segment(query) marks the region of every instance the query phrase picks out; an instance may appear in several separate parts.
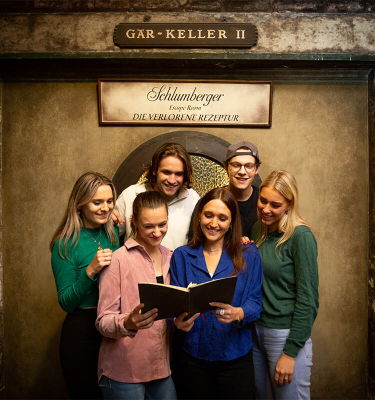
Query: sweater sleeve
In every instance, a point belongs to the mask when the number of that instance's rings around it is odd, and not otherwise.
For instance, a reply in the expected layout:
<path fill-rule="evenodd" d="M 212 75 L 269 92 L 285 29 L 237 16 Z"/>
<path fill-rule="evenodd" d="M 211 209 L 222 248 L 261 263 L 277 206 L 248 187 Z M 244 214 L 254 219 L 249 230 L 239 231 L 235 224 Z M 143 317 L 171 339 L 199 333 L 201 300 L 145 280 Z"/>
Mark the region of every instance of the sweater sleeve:
<path fill-rule="evenodd" d="M 121 314 L 121 293 L 119 267 L 119 260 L 113 258 L 110 266 L 102 271 L 99 278 L 99 300 L 97 314 L 96 327 L 103 336 L 115 339 L 119 339 L 128 336 L 133 338 L 136 334 L 136 331 L 127 330 L 124 325 L 124 319 L 129 313 L 125 314 Z"/>
<path fill-rule="evenodd" d="M 253 225 L 252 230 L 250 240 L 254 240 L 252 241 L 257 242 L 259 235 L 260 228 L 259 221 L 258 221 Z"/>
<path fill-rule="evenodd" d="M 196 204 L 192 213 L 189 226 L 188 237 L 188 243 L 193 237 L 193 227 L 194 217 L 199 207 L 199 205 L 200 201 L 198 200 Z"/>
<path fill-rule="evenodd" d="M 124 190 L 118 197 L 116 201 L 116 205 L 115 207 L 118 212 L 123 219 L 126 219 L 126 200 L 125 202 L 126 194 L 126 190 Z M 119 225 L 119 234 L 121 235 L 125 233 L 126 229 L 126 225 L 125 223 L 121 225 Z"/>
<path fill-rule="evenodd" d="M 186 287 L 187 287 L 186 278 L 185 274 L 183 272 L 185 269 L 185 261 L 181 251 L 177 248 L 172 255 L 170 263 L 171 282 L 170 284 L 175 286 Z"/>
<path fill-rule="evenodd" d="M 244 251 L 244 256 L 245 258 L 247 271 L 246 294 L 247 299 L 241 306 L 244 312 L 244 318 L 239 327 L 241 327 L 251 322 L 255 321 L 259 318 L 262 308 L 262 282 L 263 278 L 261 258 L 257 248 L 253 244 L 254 248 L 250 251 Z"/>
<path fill-rule="evenodd" d="M 64 311 L 68 313 L 72 312 L 83 302 L 88 291 L 92 286 L 97 284 L 97 278 L 92 279 L 87 275 L 86 271 L 77 278 L 77 267 L 74 258 L 74 253 L 71 259 L 62 258 L 59 253 L 59 244 L 57 240 L 52 248 L 51 262 L 56 284 L 58 295 L 58 300 L 61 307 Z M 62 242 L 60 246 L 64 246 Z"/>
<path fill-rule="evenodd" d="M 185 261 L 181 252 L 178 247 L 173 253 L 171 258 L 170 265 L 170 285 L 182 287 L 187 287 L 186 279 L 184 274 L 182 272 L 185 265 Z M 167 318 L 166 321 L 168 325 L 174 329 L 177 329 L 173 323 L 174 318 Z"/>
<path fill-rule="evenodd" d="M 296 237 L 296 241 L 292 250 L 294 263 L 296 284 L 296 298 L 294 312 L 289 335 L 284 348 L 284 352 L 291 356 L 296 357 L 300 348 L 304 346 L 305 342 L 309 339 L 314 321 L 317 315 L 319 303 L 318 284 L 317 246 L 315 238 L 311 231 L 305 231 Z"/>

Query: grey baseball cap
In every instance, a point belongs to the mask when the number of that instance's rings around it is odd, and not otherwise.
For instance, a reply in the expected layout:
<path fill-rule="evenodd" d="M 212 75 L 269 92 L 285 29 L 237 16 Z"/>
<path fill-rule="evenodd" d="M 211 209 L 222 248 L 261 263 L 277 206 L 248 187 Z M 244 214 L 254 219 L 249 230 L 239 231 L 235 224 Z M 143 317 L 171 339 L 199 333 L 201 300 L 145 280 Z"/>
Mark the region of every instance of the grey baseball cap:
<path fill-rule="evenodd" d="M 225 161 L 227 162 L 232 158 L 236 156 L 246 155 L 250 155 L 254 157 L 259 164 L 259 153 L 257 148 L 253 143 L 246 141 L 238 141 L 229 146 L 226 153 L 226 157 Z M 243 151 L 239 152 L 237 151 L 241 148 L 247 148 L 250 150 L 248 151 Z"/>

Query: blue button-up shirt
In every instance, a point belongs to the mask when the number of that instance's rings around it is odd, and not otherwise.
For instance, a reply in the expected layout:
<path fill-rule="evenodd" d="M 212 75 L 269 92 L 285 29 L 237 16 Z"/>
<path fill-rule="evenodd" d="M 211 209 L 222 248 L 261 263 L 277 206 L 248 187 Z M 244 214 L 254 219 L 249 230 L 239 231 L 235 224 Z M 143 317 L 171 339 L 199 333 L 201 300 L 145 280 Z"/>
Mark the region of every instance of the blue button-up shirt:
<path fill-rule="evenodd" d="M 246 264 L 246 269 L 238 275 L 232 306 L 242 308 L 244 312 L 244 319 L 238 326 L 233 323 L 226 324 L 218 321 L 214 313 L 210 311 L 204 314 L 204 319 L 198 316 L 191 330 L 184 335 L 183 349 L 193 357 L 209 361 L 229 361 L 243 356 L 249 352 L 253 344 L 250 326 L 250 322 L 254 321 L 259 318 L 262 307 L 261 303 L 262 295 L 261 289 L 262 285 L 262 267 L 260 255 L 256 246 L 252 245 L 244 248 L 243 254 Z M 234 264 L 224 248 L 217 267 L 212 278 L 207 269 L 202 246 L 193 249 L 189 246 L 181 246 L 174 251 L 171 261 L 171 285 L 186 287 L 191 283 L 199 284 L 212 280 L 231 276 L 234 270 Z"/>

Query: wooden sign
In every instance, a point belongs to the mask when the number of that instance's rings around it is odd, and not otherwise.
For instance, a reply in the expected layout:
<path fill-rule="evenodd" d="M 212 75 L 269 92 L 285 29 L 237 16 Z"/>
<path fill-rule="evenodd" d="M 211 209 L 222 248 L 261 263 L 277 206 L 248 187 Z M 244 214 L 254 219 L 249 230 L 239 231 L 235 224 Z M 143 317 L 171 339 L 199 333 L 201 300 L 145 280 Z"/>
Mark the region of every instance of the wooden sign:
<path fill-rule="evenodd" d="M 256 27 L 252 24 L 238 23 L 137 23 L 121 23 L 114 29 L 114 44 L 120 47 L 185 47 L 196 48 L 200 47 L 217 48 L 252 48 L 257 44 L 258 34 Z"/>
<path fill-rule="evenodd" d="M 99 121 L 101 125 L 142 124 L 164 125 L 168 124 L 181 125 L 229 125 L 267 127 L 271 127 L 272 82 L 236 81 L 214 81 L 158 80 L 100 79 L 98 83 L 99 105 Z"/>

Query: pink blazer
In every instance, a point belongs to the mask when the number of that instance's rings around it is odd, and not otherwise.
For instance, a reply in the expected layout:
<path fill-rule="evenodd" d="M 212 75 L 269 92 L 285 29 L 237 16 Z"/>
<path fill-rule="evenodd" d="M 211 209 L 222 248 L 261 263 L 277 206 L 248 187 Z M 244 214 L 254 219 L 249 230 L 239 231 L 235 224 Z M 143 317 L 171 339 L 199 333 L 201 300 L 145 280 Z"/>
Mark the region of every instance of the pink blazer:
<path fill-rule="evenodd" d="M 137 331 L 128 331 L 124 326 L 124 319 L 140 302 L 138 288 L 138 282 L 157 282 L 152 261 L 145 249 L 131 238 L 126 241 L 125 245 L 113 253 L 111 264 L 100 273 L 99 284 L 99 293 L 98 314 L 95 326 L 104 337 L 100 350 L 98 368 L 98 380 L 104 375 L 113 380 L 128 383 L 146 382 L 167 377 L 171 374 L 170 365 L 170 343 L 169 330 L 165 320 L 156 321 L 151 328 Z M 170 279 L 169 265 L 172 252 L 163 246 L 159 246 L 162 256 L 162 267 L 164 283 L 169 285 Z"/>

